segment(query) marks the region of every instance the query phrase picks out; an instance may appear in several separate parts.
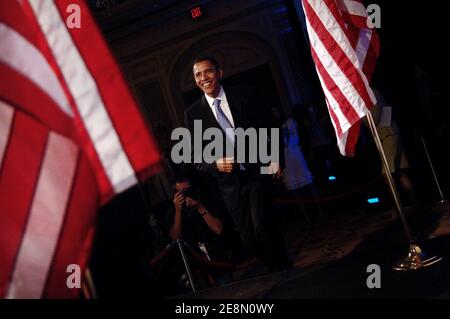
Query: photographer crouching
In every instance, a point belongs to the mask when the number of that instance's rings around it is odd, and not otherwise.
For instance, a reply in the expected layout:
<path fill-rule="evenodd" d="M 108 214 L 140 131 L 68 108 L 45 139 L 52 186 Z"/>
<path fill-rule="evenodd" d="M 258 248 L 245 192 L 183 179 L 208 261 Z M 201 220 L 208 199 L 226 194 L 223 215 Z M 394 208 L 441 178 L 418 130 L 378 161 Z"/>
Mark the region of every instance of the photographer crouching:
<path fill-rule="evenodd" d="M 230 240 L 231 229 L 221 216 L 218 206 L 221 206 L 213 200 L 202 199 L 199 191 L 191 182 L 188 178 L 178 178 L 175 184 L 175 192 L 173 200 L 174 210 L 169 211 L 169 235 L 172 240 L 180 239 L 186 243 L 193 249 L 209 261 L 230 263 L 233 262 L 233 240 Z M 209 286 L 220 285 L 233 281 L 229 270 L 217 268 L 211 268 L 201 273 L 206 276 L 206 280 Z"/>
<path fill-rule="evenodd" d="M 192 186 L 190 180 L 186 178 L 181 178 L 176 181 L 175 188 L 176 192 L 173 200 L 175 208 L 175 213 L 174 220 L 169 233 L 172 240 L 175 240 L 181 237 L 186 240 L 200 231 L 202 235 L 210 235 L 211 232 L 216 235 L 221 235 L 223 228 L 223 224 L 222 220 L 216 217 L 205 208 L 200 198 L 198 189 Z M 183 217 L 185 221 L 183 224 Z"/>

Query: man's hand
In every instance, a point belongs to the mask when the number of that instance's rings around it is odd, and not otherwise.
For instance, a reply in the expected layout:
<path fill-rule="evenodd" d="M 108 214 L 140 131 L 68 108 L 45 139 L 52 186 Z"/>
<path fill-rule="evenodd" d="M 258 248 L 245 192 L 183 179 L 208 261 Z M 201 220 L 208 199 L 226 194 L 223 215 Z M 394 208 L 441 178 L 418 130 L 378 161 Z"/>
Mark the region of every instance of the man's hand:
<path fill-rule="evenodd" d="M 182 207 L 182 206 L 185 201 L 186 200 L 184 196 L 181 192 L 177 192 L 174 197 L 173 201 L 176 211 L 181 211 Z"/>
<path fill-rule="evenodd" d="M 218 159 L 216 162 L 216 165 L 219 172 L 223 172 L 228 173 L 232 172 L 234 165 L 234 159 L 225 157 L 225 158 Z"/>
<path fill-rule="evenodd" d="M 283 179 L 284 173 L 283 169 L 279 166 L 277 171 L 276 172 L 273 176 L 277 181 L 281 181 Z"/>
<path fill-rule="evenodd" d="M 200 200 L 199 199 L 195 200 L 189 197 L 187 197 L 186 200 L 186 206 L 194 208 L 198 208 L 196 209 L 203 207 Z"/>
<path fill-rule="evenodd" d="M 282 167 L 276 162 L 271 162 L 268 168 L 267 169 L 269 174 L 271 174 L 273 178 L 274 179 L 278 182 L 282 181 L 282 180 L 284 173 Z"/>

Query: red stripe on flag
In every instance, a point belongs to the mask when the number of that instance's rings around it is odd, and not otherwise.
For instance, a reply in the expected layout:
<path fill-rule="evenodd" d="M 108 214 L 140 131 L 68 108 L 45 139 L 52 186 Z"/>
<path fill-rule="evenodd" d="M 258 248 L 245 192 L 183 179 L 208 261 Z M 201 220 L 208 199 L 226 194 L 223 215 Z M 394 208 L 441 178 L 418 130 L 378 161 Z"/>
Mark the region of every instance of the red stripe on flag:
<path fill-rule="evenodd" d="M 14 121 L 0 174 L 0 244 L 0 266 L 0 296 L 4 296 L 13 269 L 16 256 L 21 242 L 24 229 L 26 225 L 30 207 L 35 190 L 36 183 L 45 148 L 48 133 L 48 129 L 41 125 L 31 118 L 22 112 L 16 110 Z"/>
<path fill-rule="evenodd" d="M 380 51 L 379 36 L 377 32 L 372 32 L 372 36 L 369 48 L 367 52 L 366 58 L 364 62 L 363 71 L 366 76 L 368 79 L 368 81 L 371 81 L 376 65 L 377 61 Z"/>
<path fill-rule="evenodd" d="M 354 15 L 344 11 L 341 11 L 344 22 L 351 25 L 356 26 L 360 28 L 367 28 L 367 17 L 365 17 Z"/>
<path fill-rule="evenodd" d="M 353 156 L 355 152 L 357 142 L 359 137 L 360 129 L 360 121 L 357 122 L 353 124 L 353 125 L 348 131 L 347 139 L 345 147 L 345 152 L 346 156 Z"/>
<path fill-rule="evenodd" d="M 85 3 L 83 2 L 76 2 L 80 7 L 83 14 L 82 26 L 81 29 L 68 29 L 76 46 L 88 69 L 95 79 L 100 94 L 111 119 L 118 133 L 123 146 L 134 169 L 142 177 L 147 177 L 159 170 L 160 154 L 153 136 L 149 134 L 149 130 L 144 121 L 142 115 L 139 111 L 135 101 L 131 95 L 126 85 L 122 74 L 94 22 Z M 68 5 L 73 3 L 73 0 L 57 0 L 55 2 L 64 21 L 69 16 L 65 11 Z M 134 123 L 130 128 L 129 123 Z"/>
<path fill-rule="evenodd" d="M 352 47 L 352 48 L 356 48 L 359 41 L 360 34 L 360 30 L 352 27 L 350 26 L 348 26 L 345 31 L 345 33 L 347 36 Z"/>
<path fill-rule="evenodd" d="M 34 30 L 31 29 L 29 24 L 23 22 L 27 21 L 26 15 L 24 13 L 21 6 L 18 1 L 0 1 L 0 21 L 4 23 L 14 29 L 30 42 L 36 45 L 36 38 Z"/>
<path fill-rule="evenodd" d="M 12 69 L 8 66 L 0 63 L 0 74 L 7 79 L 0 87 L 0 98 L 19 109 L 25 112 L 53 130 L 68 137 L 75 138 L 74 131 L 73 120 L 63 112 L 61 110 L 50 97 L 31 81 L 28 78 Z"/>

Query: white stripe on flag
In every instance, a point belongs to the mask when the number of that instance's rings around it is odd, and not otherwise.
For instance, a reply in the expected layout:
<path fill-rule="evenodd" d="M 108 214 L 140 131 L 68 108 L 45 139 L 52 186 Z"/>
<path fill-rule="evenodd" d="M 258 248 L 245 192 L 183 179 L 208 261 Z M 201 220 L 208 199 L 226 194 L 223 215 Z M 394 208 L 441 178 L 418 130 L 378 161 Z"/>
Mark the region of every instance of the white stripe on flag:
<path fill-rule="evenodd" d="M 72 118 L 73 114 L 66 96 L 55 74 L 45 58 L 39 50 L 19 33 L 5 24 L 0 22 L 0 61 L 8 65 L 27 78 L 46 93 L 59 107 L 65 113 Z"/>
<path fill-rule="evenodd" d="M 47 0 L 30 0 L 31 6 L 59 66 L 74 98 L 84 124 L 99 157 L 103 167 L 116 193 L 123 191 L 137 182 L 133 169 L 123 148 L 100 95 L 95 81 L 87 68 L 66 27 L 54 2 Z"/>
<path fill-rule="evenodd" d="M 337 139 L 337 145 L 339 150 L 342 155 L 347 155 L 346 152 L 346 147 L 348 136 L 349 130 L 346 130 L 344 133 L 343 131 L 340 137 L 338 134 L 337 129 L 335 121 L 331 120 L 332 123 L 335 130 L 335 132 Z M 331 108 L 330 103 L 337 103 L 331 95 L 330 93 L 330 95 L 332 98 L 332 102 L 331 102 L 327 99 L 326 98 L 326 102 L 328 109 L 330 109 Z M 329 111 L 329 113 L 331 113 L 330 110 Z"/>
<path fill-rule="evenodd" d="M 45 287 L 47 277 L 58 241 L 67 207 L 77 165 L 78 147 L 70 140 L 58 134 L 51 132 L 48 138 L 47 144 L 27 224 L 24 233 L 7 295 L 7 298 L 13 298 L 28 299 L 41 298 Z"/>
<path fill-rule="evenodd" d="M 347 155 L 346 149 L 347 147 L 347 142 L 348 136 L 350 131 L 348 129 L 347 131 L 343 133 L 341 137 L 338 139 L 337 140 L 338 147 L 340 151 L 341 154 L 345 156 Z"/>
<path fill-rule="evenodd" d="M 308 27 L 308 31 L 311 41 L 316 48 L 316 52 L 323 65 L 334 80 L 336 84 L 358 114 L 361 117 L 365 116 L 368 111 L 367 107 L 364 101 L 348 79 L 336 63 L 331 57 L 332 55 L 322 43 L 313 29 L 310 24 Z M 341 28 L 335 28 L 339 25 L 330 11 L 327 6 L 323 4 L 318 7 L 317 0 L 308 0 L 316 14 L 334 40 L 342 49 L 352 63 L 354 68 L 361 76 L 372 100 L 375 101 L 366 78 L 362 71 L 363 65 L 360 65 L 355 52 L 351 46 L 346 35 Z M 309 19 L 306 19 L 306 20 L 309 25 Z"/>
<path fill-rule="evenodd" d="M 338 2 L 340 10 L 347 12 L 352 15 L 360 16 L 365 18 L 369 16 L 365 7 L 361 2 L 352 0 L 339 0 Z"/>
<path fill-rule="evenodd" d="M 14 109 L 9 105 L 0 100 L 0 168 L 1 168 L 6 149 L 8 142 L 11 129 L 11 125 L 13 120 L 14 114 Z"/>

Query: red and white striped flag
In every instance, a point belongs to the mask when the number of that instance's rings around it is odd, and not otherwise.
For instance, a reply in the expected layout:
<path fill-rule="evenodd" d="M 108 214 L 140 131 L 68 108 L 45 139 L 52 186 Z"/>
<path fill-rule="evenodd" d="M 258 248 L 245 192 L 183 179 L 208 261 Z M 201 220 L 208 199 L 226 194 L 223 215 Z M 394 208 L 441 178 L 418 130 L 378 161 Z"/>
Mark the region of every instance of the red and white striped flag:
<path fill-rule="evenodd" d="M 13 0 L 0 2 L 0 298 L 55 298 L 78 297 L 80 290 L 66 287 L 67 267 L 73 263 L 85 269 L 89 256 L 98 206 L 109 199 L 159 170 L 160 154 L 154 139 L 146 126 L 118 68 L 84 2 L 75 0 Z M 81 11 L 81 28 L 69 28 L 65 21 L 72 11 L 66 9 L 75 4 Z"/>
<path fill-rule="evenodd" d="M 374 29 L 368 28 L 368 14 L 361 0 L 302 0 L 305 14 L 312 55 L 321 84 L 325 95 L 328 108 L 335 131 L 340 151 L 344 156 L 353 156 L 358 138 L 360 127 L 360 119 L 367 115 L 370 108 L 377 103 L 369 83 L 374 70 L 379 53 L 379 39 Z"/>

